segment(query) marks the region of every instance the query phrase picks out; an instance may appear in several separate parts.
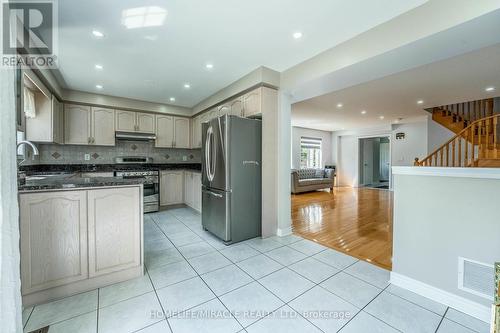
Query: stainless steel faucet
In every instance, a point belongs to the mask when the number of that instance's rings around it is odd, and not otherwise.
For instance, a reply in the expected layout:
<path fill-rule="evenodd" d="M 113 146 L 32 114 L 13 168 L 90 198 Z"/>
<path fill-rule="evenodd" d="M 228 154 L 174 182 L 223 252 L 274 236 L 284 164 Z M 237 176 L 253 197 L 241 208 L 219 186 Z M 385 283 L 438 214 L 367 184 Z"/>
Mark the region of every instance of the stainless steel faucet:
<path fill-rule="evenodd" d="M 25 140 L 18 142 L 17 147 L 18 148 L 22 145 L 28 145 L 33 150 L 33 154 L 32 159 L 34 159 L 34 156 L 38 156 L 39 155 L 39 151 L 37 147 L 31 142 L 26 140 Z M 25 158 L 20 162 L 19 161 L 18 166 L 22 164 L 22 163 L 26 161 L 26 158 Z"/>

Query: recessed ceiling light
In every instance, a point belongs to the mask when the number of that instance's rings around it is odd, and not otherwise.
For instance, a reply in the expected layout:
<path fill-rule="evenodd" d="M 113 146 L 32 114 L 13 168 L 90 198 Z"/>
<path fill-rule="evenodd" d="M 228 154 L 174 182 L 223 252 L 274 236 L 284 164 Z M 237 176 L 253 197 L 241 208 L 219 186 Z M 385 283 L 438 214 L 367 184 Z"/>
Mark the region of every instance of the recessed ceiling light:
<path fill-rule="evenodd" d="M 175 102 L 176 99 L 173 97 L 171 97 L 169 98 L 170 102 Z"/>
<path fill-rule="evenodd" d="M 122 11 L 122 15 L 121 22 L 126 28 L 131 29 L 147 27 L 160 26 L 164 24 L 167 14 L 167 10 L 163 8 L 156 6 L 148 6 L 146 7 L 141 7 L 126 9 Z"/>
<path fill-rule="evenodd" d="M 184 86 L 185 90 L 186 89 L 192 88 L 191 87 L 189 83 L 185 83 Z"/>
<path fill-rule="evenodd" d="M 96 70 L 102 70 L 103 68 L 103 66 L 99 64 L 96 64 L 95 67 Z"/>
<path fill-rule="evenodd" d="M 293 37 L 294 39 L 298 39 L 302 38 L 303 35 L 302 32 L 296 31 L 298 32 L 293 33 Z"/>
<path fill-rule="evenodd" d="M 213 69 L 213 67 L 214 67 L 212 63 L 207 63 L 205 67 L 208 69 Z"/>
<path fill-rule="evenodd" d="M 105 35 L 101 32 L 97 30 L 93 30 L 92 33 L 94 37 L 99 38 L 103 38 L 104 36 Z"/>
<path fill-rule="evenodd" d="M 343 104 L 342 103 L 338 103 L 337 106 L 337 108 L 342 108 L 343 106 Z"/>
<path fill-rule="evenodd" d="M 495 87 L 494 87 L 490 86 L 492 87 L 488 87 L 485 89 L 488 93 L 489 92 L 495 91 Z"/>
<path fill-rule="evenodd" d="M 382 120 L 386 117 L 383 116 L 379 116 L 379 119 Z"/>
<path fill-rule="evenodd" d="M 418 99 L 417 104 L 422 104 L 425 102 L 423 100 L 419 100 Z"/>
<path fill-rule="evenodd" d="M 98 89 L 103 89 L 103 85 L 99 84 L 98 83 L 95 87 Z"/>
<path fill-rule="evenodd" d="M 367 113 L 367 111 L 366 110 L 362 110 L 361 113 L 362 115 L 363 113 L 363 115 Z"/>

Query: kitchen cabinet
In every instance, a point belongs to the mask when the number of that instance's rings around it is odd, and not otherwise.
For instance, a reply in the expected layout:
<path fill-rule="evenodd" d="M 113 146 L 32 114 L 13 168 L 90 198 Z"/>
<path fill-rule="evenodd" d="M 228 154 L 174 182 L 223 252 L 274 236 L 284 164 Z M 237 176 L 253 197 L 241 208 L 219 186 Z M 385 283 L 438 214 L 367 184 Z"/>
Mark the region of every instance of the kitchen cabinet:
<path fill-rule="evenodd" d="M 130 187 L 129 188 L 113 189 L 115 188 L 93 190 L 88 192 L 88 231 L 89 277 L 98 276 L 139 266 L 141 262 L 141 211 L 138 202 L 143 202 L 139 192 L 136 188 Z"/>
<path fill-rule="evenodd" d="M 218 116 L 222 116 L 225 115 L 230 114 L 231 108 L 229 102 L 218 107 Z"/>
<path fill-rule="evenodd" d="M 156 134 L 157 138 L 155 144 L 156 147 L 171 148 L 189 148 L 190 141 L 189 118 L 164 115 L 156 115 Z"/>
<path fill-rule="evenodd" d="M 52 95 L 52 102 L 53 122 L 53 126 L 52 130 L 53 136 L 53 143 L 64 144 L 64 104 L 60 102 Z"/>
<path fill-rule="evenodd" d="M 184 194 L 184 203 L 190 207 L 201 213 L 201 199 L 202 195 L 201 188 L 202 184 L 201 183 L 201 173 L 189 171 L 185 171 Z"/>
<path fill-rule="evenodd" d="M 64 108 L 64 119 L 65 125 L 64 129 L 65 143 L 70 144 L 86 145 L 90 144 L 91 130 L 90 132 L 91 120 L 91 112 L 89 106 L 66 104 Z"/>
<path fill-rule="evenodd" d="M 191 148 L 201 148 L 201 115 L 191 119 Z"/>
<path fill-rule="evenodd" d="M 230 109 L 229 114 L 231 115 L 243 117 L 243 104 L 242 99 L 243 98 L 239 97 L 229 102 L 229 107 Z"/>
<path fill-rule="evenodd" d="M 20 209 L 21 282 L 23 299 L 23 304 L 29 305 L 67 296 L 97 288 L 143 275 L 143 244 L 142 185 L 92 189 L 59 190 L 44 192 L 28 192 L 19 194 Z"/>
<path fill-rule="evenodd" d="M 115 146 L 115 110 L 96 107 L 91 107 L 91 118 L 92 122 L 91 127 L 91 144 L 97 145 L 108 146 Z"/>
<path fill-rule="evenodd" d="M 215 107 L 207 112 L 206 116 L 206 120 L 204 120 L 205 122 L 209 121 L 218 117 L 218 112 L 219 112 L 217 107 Z"/>
<path fill-rule="evenodd" d="M 243 108 L 243 113 L 244 117 L 250 117 L 262 113 L 261 108 L 261 89 L 263 88 L 258 88 L 254 90 L 249 92 L 242 96 Z"/>
<path fill-rule="evenodd" d="M 118 110 L 116 112 L 116 131 L 131 132 L 151 133 L 155 133 L 155 115 L 153 114 L 130 111 Z"/>
<path fill-rule="evenodd" d="M 64 125 L 65 141 L 66 144 L 92 145 L 115 146 L 115 111 L 111 109 L 78 105 L 74 105 L 66 104 L 64 112 L 65 127 Z"/>
<path fill-rule="evenodd" d="M 88 275 L 87 266 L 88 259 L 87 254 L 87 202 L 86 191 L 73 191 L 69 192 L 53 192 L 26 194 L 20 194 L 20 227 L 21 249 L 21 283 L 23 295 L 85 279 Z"/>
<path fill-rule="evenodd" d="M 184 199 L 184 171 L 162 171 L 160 175 L 160 205 L 164 206 L 165 205 L 182 204 Z"/>

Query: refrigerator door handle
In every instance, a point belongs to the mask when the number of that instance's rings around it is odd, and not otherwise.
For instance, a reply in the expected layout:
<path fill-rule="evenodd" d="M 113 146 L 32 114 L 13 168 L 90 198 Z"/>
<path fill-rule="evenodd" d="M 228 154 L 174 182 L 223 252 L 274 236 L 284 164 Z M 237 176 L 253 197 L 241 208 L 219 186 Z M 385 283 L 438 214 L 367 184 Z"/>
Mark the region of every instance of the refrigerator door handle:
<path fill-rule="evenodd" d="M 215 197 L 219 198 L 223 198 L 223 196 L 224 195 L 220 194 L 207 190 L 203 190 L 203 192 Z"/>
<path fill-rule="evenodd" d="M 211 125 L 207 130 L 207 133 L 205 145 L 205 157 L 206 173 L 207 177 L 210 182 L 213 181 L 215 175 L 212 171 L 212 147 L 211 143 L 213 134 L 213 129 Z"/>

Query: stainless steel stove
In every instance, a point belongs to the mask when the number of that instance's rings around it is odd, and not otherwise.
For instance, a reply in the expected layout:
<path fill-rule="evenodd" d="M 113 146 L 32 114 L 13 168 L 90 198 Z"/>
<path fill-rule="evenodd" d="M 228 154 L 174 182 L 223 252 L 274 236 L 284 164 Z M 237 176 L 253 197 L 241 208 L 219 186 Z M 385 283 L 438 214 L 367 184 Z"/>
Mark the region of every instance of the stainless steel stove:
<path fill-rule="evenodd" d="M 143 209 L 144 213 L 159 211 L 159 170 L 147 168 L 143 169 L 138 169 L 131 168 L 124 170 L 118 170 L 114 172 L 115 176 L 127 179 L 140 179 L 143 183 Z M 151 163 L 152 159 L 145 157 L 122 157 L 114 159 L 117 164 L 144 164 Z"/>

